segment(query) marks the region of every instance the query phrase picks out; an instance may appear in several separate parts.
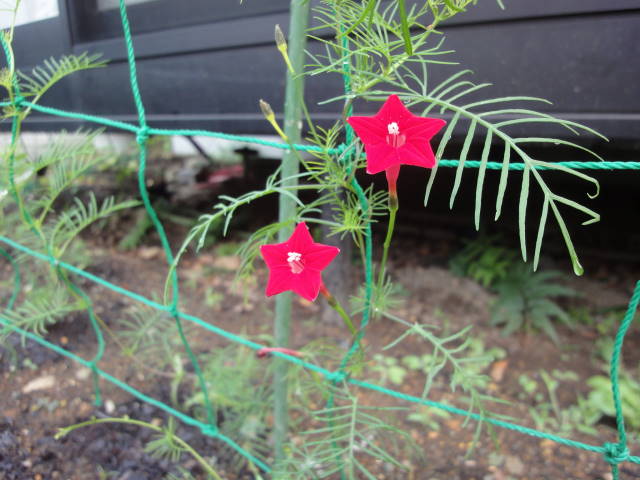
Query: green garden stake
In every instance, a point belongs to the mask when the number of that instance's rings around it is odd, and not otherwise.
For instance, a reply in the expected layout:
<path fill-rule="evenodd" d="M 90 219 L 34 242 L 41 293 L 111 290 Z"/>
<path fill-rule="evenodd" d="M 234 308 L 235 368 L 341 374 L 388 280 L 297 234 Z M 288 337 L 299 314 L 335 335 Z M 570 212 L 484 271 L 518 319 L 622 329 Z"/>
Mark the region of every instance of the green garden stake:
<path fill-rule="evenodd" d="M 287 440 L 288 425 L 287 388 L 287 362 L 281 358 L 274 358 L 274 452 L 276 467 L 285 459 L 284 445 Z M 304 65 L 306 30 L 308 22 L 310 3 L 297 0 L 291 0 L 290 7 L 289 42 L 288 55 L 293 72 L 302 72 Z M 302 110 L 301 101 L 304 90 L 304 79 L 302 75 L 295 76 L 288 69 L 286 84 L 284 114 L 284 133 L 290 143 L 300 143 Z M 287 347 L 289 342 L 291 315 L 291 293 L 287 292 L 276 297 L 274 334 L 276 347 Z M 293 177 L 299 170 L 299 162 L 295 152 L 288 150 L 283 156 L 281 178 Z M 281 194 L 279 200 L 279 222 L 288 221 L 296 215 L 296 205 L 293 199 Z M 280 241 L 285 241 L 291 233 L 291 228 L 284 228 L 279 231 L 278 237 Z M 294 184 L 298 179 L 292 179 L 282 186 Z"/>

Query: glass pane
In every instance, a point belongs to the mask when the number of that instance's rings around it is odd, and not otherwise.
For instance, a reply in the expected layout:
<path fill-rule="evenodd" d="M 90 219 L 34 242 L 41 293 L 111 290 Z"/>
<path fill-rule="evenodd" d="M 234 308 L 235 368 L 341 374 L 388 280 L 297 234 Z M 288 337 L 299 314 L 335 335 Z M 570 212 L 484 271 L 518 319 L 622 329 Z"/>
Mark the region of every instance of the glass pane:
<path fill-rule="evenodd" d="M 97 0 L 97 11 L 104 11 L 111 10 L 119 8 L 119 0 Z M 157 0 L 125 0 L 125 4 L 128 6 L 136 4 L 152 2 Z"/>
<path fill-rule="evenodd" d="M 59 16 L 58 4 L 58 0 L 22 0 L 16 16 L 16 25 L 20 25 Z M 0 0 L 0 28 L 6 28 L 10 27 L 13 17 L 13 11 L 15 4 L 15 0 Z"/>

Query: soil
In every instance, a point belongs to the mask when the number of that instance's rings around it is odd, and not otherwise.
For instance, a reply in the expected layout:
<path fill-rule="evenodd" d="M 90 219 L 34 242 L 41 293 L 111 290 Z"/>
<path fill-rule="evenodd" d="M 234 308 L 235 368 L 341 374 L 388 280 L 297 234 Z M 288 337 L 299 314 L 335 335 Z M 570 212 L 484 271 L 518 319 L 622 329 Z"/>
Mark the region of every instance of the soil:
<path fill-rule="evenodd" d="M 7 349 L 0 350 L 0 479 L 82 479 L 152 480 L 179 473 L 175 463 L 154 458 L 142 450 L 154 432 L 126 425 L 101 424 L 80 429 L 58 440 L 53 438 L 59 428 L 94 417 L 123 416 L 159 423 L 166 419 L 165 413 L 102 381 L 103 407 L 94 406 L 90 371 L 34 343 L 11 336 L 18 353 L 17 365 Z M 487 366 L 488 392 L 506 403 L 491 403 L 490 410 L 510 417 L 521 425 L 536 428 L 528 410 L 536 401 L 523 393 L 519 380 L 523 374 L 539 379 L 541 370 L 574 371 L 579 380 L 563 382 L 557 391 L 561 407 L 567 407 L 589 391 L 585 379 L 602 372 L 593 349 L 599 334 L 594 325 L 581 325 L 574 330 L 558 326 L 559 345 L 540 333 L 503 337 L 499 328 L 490 325 L 490 305 L 494 295 L 471 279 L 454 276 L 446 266 L 452 250 L 451 242 L 442 236 L 426 243 L 424 238 L 400 237 L 390 263 L 392 276 L 405 290 L 404 304 L 395 312 L 410 321 L 443 326 L 444 321 L 452 332 L 473 324 L 473 335 L 482 339 L 487 348 L 500 347 L 507 355 Z M 610 470 L 600 455 L 497 428 L 491 436 L 485 432 L 470 452 L 476 425 L 456 416 L 435 418 L 437 429 L 400 417 L 401 427 L 410 433 L 422 452 L 421 458 L 407 458 L 408 472 L 383 464 L 371 464 L 377 478 L 419 480 L 491 480 L 560 478 L 581 479 L 611 479 Z M 236 334 L 255 335 L 270 333 L 274 302 L 261 294 L 267 273 L 259 268 L 255 283 L 242 291 L 232 281 L 239 258 L 210 250 L 196 257 L 187 257 L 181 266 L 183 309 Z M 112 248 L 109 241 L 95 239 L 90 243 L 95 262 L 88 270 L 116 284 L 150 298 L 161 295 L 164 281 L 163 256 L 158 247 L 146 246 L 124 253 Z M 585 294 L 573 305 L 593 309 L 625 307 L 640 272 L 601 262 L 593 267 L 594 274 L 568 280 L 573 288 Z M 344 331 L 339 323 L 320 322 L 320 306 L 296 299 L 293 314 L 292 348 L 299 348 L 322 337 L 344 349 Z M 168 382 L 157 380 L 123 355 L 111 340 L 100 367 L 148 395 L 167 402 L 169 397 Z M 404 327 L 381 318 L 370 323 L 364 343 L 371 358 L 377 352 L 400 359 L 408 354 L 423 355 L 428 346 L 412 337 L 383 352 L 382 348 L 402 334 Z M 85 318 L 80 315 L 54 325 L 45 337 L 86 359 L 95 355 L 95 337 Z M 224 479 L 255 478 L 247 468 L 233 469 L 225 449 L 193 428 L 179 425 L 176 432 L 216 465 Z M 129 301 L 83 279 L 80 283 L 97 305 L 97 312 L 111 328 Z M 596 446 L 615 439 L 615 430 L 605 423 L 597 425 L 598 437 L 575 431 L 567 436 Z M 190 334 L 196 351 L 224 347 L 228 342 L 199 329 Z M 446 380 L 435 384 L 429 398 L 463 408 L 458 391 L 452 393 Z M 425 376 L 411 369 L 401 385 L 386 384 L 403 392 L 420 396 Z M 624 361 L 627 366 L 638 365 L 640 334 L 636 328 L 626 338 Z M 357 390 L 361 405 L 409 405 L 367 390 Z M 178 464 L 198 479 L 205 477 L 198 464 L 185 454 Z M 640 467 L 629 463 L 620 465 L 621 478 L 640 478 Z M 204 300 L 211 290 L 222 294 L 210 307 Z M 384 380 L 373 375 L 366 379 L 378 384 Z M 638 445 L 633 444 L 632 453 L 638 454 Z M 11 273 L 2 265 L 2 276 Z M 410 259 L 401 252 L 411 252 Z"/>

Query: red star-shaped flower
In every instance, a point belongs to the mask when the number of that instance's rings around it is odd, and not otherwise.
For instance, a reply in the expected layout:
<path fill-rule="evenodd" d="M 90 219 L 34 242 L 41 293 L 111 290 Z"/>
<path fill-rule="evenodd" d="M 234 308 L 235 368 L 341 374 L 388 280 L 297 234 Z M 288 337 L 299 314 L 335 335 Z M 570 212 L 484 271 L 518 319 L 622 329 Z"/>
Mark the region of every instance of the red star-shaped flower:
<path fill-rule="evenodd" d="M 413 115 L 404 105 L 396 94 L 389 96 L 377 114 L 371 117 L 357 116 L 348 117 L 347 121 L 354 129 L 364 145 L 367 158 L 367 173 L 374 174 L 390 169 L 397 174 L 400 164 L 412 165 L 431 168 L 435 165 L 436 161 L 433 151 L 429 143 L 431 139 L 446 123 L 443 119 L 426 118 Z"/>
<path fill-rule="evenodd" d="M 269 269 L 269 278 L 265 294 L 270 296 L 291 290 L 310 301 L 314 301 L 317 297 L 322 286 L 321 271 L 327 267 L 340 251 L 337 247 L 322 244 L 314 242 L 305 223 L 298 224 L 290 238 L 284 243 L 263 245 L 259 250 Z"/>

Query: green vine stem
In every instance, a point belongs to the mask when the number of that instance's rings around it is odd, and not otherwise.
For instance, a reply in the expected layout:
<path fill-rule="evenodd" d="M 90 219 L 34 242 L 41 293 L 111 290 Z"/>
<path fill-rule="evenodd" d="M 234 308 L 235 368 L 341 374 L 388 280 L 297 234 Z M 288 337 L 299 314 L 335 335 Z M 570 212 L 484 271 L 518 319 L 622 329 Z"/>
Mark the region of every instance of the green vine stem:
<path fill-rule="evenodd" d="M 388 257 L 388 254 L 395 227 L 396 217 L 399 206 L 398 202 L 397 195 L 390 195 L 389 200 L 389 217 L 386 236 L 383 246 L 383 251 L 381 263 L 379 269 L 377 288 L 377 294 L 380 295 L 383 287 L 386 270 L 386 265 Z"/>
<path fill-rule="evenodd" d="M 54 437 L 56 440 L 67 435 L 77 429 L 98 424 L 109 423 L 113 423 L 128 424 L 152 430 L 162 434 L 166 433 L 166 429 L 144 421 L 133 419 L 126 417 L 93 418 L 87 421 L 65 427 L 60 428 Z M 191 455 L 202 467 L 207 473 L 217 480 L 223 480 L 221 476 L 214 470 L 198 452 L 180 437 L 173 435 L 172 440 L 176 442 L 179 446 Z"/>
<path fill-rule="evenodd" d="M 320 292 L 325 298 L 330 306 L 339 314 L 350 333 L 355 336 L 357 334 L 357 330 L 353 324 L 352 320 L 342 306 L 334 296 L 330 293 L 323 283 L 320 288 Z"/>

